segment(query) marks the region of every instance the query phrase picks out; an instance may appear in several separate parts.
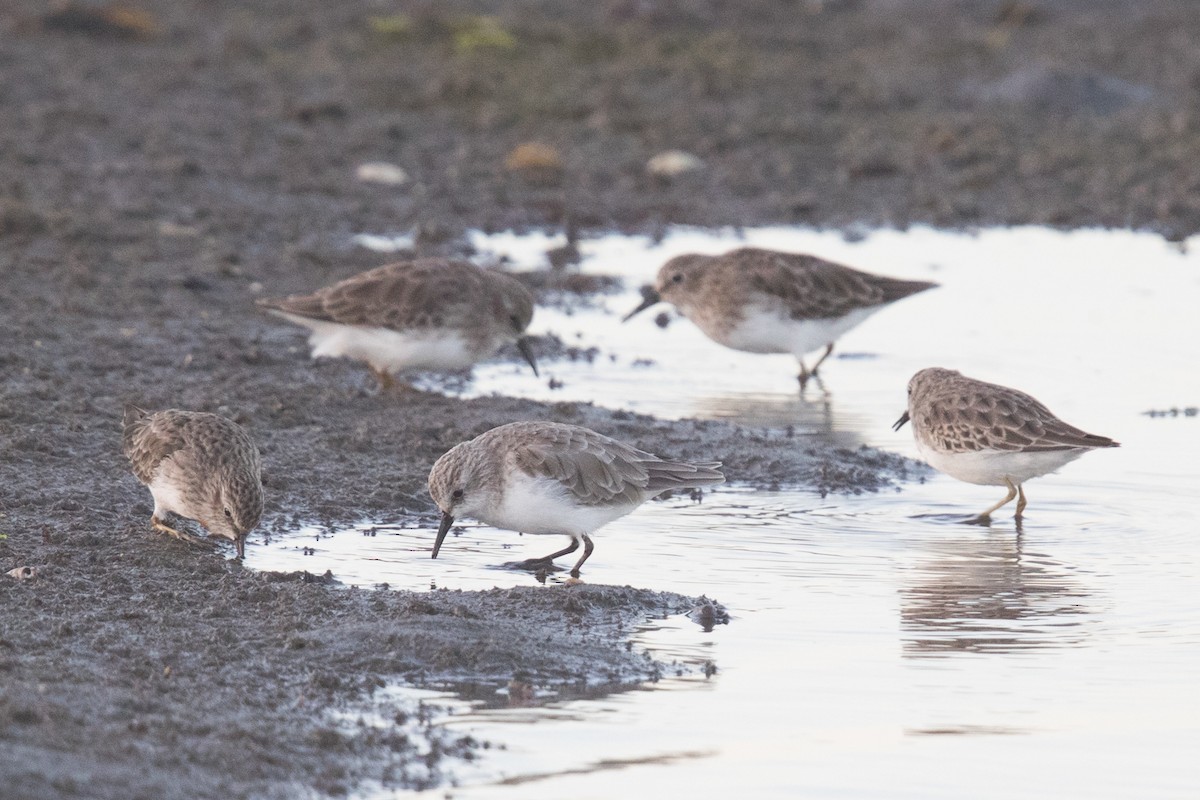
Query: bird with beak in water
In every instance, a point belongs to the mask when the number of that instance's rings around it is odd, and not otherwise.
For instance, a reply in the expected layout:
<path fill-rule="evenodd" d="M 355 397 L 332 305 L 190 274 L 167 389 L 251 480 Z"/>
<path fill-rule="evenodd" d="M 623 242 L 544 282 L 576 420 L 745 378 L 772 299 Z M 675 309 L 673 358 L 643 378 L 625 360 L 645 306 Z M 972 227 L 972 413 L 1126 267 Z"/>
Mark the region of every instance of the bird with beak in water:
<path fill-rule="evenodd" d="M 443 514 L 431 556 L 435 559 L 450 528 L 458 517 L 467 516 L 500 528 L 536 535 L 564 535 L 571 538 L 570 546 L 538 559 L 532 559 L 521 566 L 532 568 L 549 566 L 553 559 L 575 552 L 582 543 L 584 551 L 569 574 L 575 579 L 593 551 L 592 534 L 602 526 L 631 512 L 645 501 L 670 490 L 724 483 L 719 462 L 692 463 L 666 460 L 583 427 L 547 421 L 531 421 L 499 426 L 456 446 L 439 458 L 429 474 L 429 491 Z"/>

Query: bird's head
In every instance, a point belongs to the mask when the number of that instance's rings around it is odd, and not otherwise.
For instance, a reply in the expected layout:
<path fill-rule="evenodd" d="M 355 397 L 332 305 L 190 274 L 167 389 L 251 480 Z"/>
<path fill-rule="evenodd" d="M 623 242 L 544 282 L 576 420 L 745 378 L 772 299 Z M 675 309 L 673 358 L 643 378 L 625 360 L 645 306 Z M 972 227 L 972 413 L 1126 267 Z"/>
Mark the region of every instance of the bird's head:
<path fill-rule="evenodd" d="M 205 518 L 205 525 L 212 534 L 232 540 L 236 545 L 238 559 L 244 558 L 244 546 L 247 535 L 258 525 L 263 509 L 263 494 L 259 470 L 255 468 L 251 470 L 241 469 L 222 476 L 218 489 L 213 498 L 212 506 Z"/>
<path fill-rule="evenodd" d="M 494 503 L 497 489 L 489 479 L 487 470 L 472 442 L 464 442 L 451 449 L 437 460 L 430 472 L 428 483 L 430 494 L 442 514 L 432 557 L 436 558 L 446 534 L 455 520 L 464 517 L 480 518 L 480 511 L 489 507 Z"/>
<path fill-rule="evenodd" d="M 704 279 L 706 266 L 713 261 L 711 257 L 698 254 L 688 254 L 674 257 L 660 268 L 653 286 L 647 286 L 642 289 L 643 300 L 641 304 L 622 319 L 626 321 L 642 311 L 660 302 L 670 302 L 684 314 Z"/>
<path fill-rule="evenodd" d="M 655 290 L 661 299 L 678 307 L 687 306 L 689 296 L 694 296 L 706 278 L 706 268 L 713 261 L 712 257 L 699 254 L 685 254 L 671 259 L 662 266 L 656 276 Z"/>
<path fill-rule="evenodd" d="M 534 298 L 526 287 L 514 278 L 504 273 L 496 272 L 494 276 L 497 287 L 497 298 L 499 321 L 504 334 L 504 338 L 515 343 L 518 349 L 534 371 L 538 375 L 538 367 L 527 337 L 523 335 L 531 322 L 534 311 Z"/>

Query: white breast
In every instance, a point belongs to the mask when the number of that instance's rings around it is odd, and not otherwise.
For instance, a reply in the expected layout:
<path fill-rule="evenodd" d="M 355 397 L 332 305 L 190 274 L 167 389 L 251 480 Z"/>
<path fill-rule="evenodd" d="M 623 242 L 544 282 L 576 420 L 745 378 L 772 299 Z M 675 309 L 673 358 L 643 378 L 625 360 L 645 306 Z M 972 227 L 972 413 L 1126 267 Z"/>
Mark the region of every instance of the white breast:
<path fill-rule="evenodd" d="M 478 351 L 458 330 L 444 329 L 427 332 L 401 332 L 379 327 L 345 325 L 315 320 L 283 313 L 286 318 L 311 330 L 310 343 L 313 357 L 345 357 L 367 362 L 377 369 L 392 372 L 426 369 L 450 370 L 467 368 L 492 353 Z"/>
<path fill-rule="evenodd" d="M 1006 478 L 1015 484 L 1020 484 L 1028 480 L 1054 471 L 1085 453 L 1087 449 L 1080 449 L 1038 452 L 981 451 L 961 453 L 945 453 L 932 449 L 918 440 L 917 445 L 919 453 L 934 468 L 959 480 L 980 485 L 1004 485 Z"/>
<path fill-rule="evenodd" d="M 178 475 L 171 460 L 167 459 L 163 463 L 148 486 L 154 500 L 154 516 L 161 518 L 168 513 L 173 513 L 186 518 L 195 519 L 195 512 L 190 506 L 179 487 L 182 486 L 183 476 Z"/>
<path fill-rule="evenodd" d="M 477 519 L 496 527 L 537 535 L 578 535 L 589 534 L 606 524 L 631 512 L 639 504 L 626 504 L 599 506 L 584 506 L 573 502 L 569 492 L 557 481 L 547 478 L 533 478 L 519 472 L 512 475 L 498 504 L 488 509 L 478 510 L 473 514 Z"/>
<path fill-rule="evenodd" d="M 726 333 L 719 341 L 726 346 L 743 351 L 759 353 L 791 353 L 799 358 L 834 341 L 883 306 L 876 306 L 854 310 L 841 317 L 810 320 L 794 320 L 781 308 L 757 306 L 748 308 L 743 320 Z"/>

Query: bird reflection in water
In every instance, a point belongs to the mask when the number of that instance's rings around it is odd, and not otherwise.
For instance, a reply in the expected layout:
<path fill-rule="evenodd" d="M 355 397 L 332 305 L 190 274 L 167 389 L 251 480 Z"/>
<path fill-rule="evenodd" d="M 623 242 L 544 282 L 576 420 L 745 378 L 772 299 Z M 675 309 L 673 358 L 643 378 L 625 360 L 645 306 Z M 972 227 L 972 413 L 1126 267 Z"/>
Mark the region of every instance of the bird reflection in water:
<path fill-rule="evenodd" d="M 1023 536 L 1006 532 L 977 538 L 960 538 L 930 544 L 931 552 L 911 568 L 900 590 L 903 655 L 908 658 L 945 657 L 957 652 L 1008 653 L 1047 648 L 1079 646 L 1087 639 L 1091 594 L 1071 568 L 1041 553 L 1027 552 Z"/>
<path fill-rule="evenodd" d="M 864 432 L 872 423 L 865 415 L 848 413 L 838 407 L 831 392 L 810 392 L 806 395 L 733 393 L 698 398 L 688 415 L 704 419 L 728 419 L 743 425 L 787 431 L 799 436 L 817 436 L 839 446 L 853 449 L 864 443 Z"/>

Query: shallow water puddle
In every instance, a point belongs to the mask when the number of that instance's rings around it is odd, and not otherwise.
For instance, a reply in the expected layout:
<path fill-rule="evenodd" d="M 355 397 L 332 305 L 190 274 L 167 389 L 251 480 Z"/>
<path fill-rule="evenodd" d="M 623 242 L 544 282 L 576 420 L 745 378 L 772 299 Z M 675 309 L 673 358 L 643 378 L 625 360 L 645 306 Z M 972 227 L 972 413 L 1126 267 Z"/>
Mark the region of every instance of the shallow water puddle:
<path fill-rule="evenodd" d="M 1143 414 L 1200 404 L 1194 354 L 1200 338 L 1200 258 L 1148 234 L 1001 229 L 970 235 L 921 230 L 875 233 L 852 243 L 834 233 L 762 228 L 733 235 L 678 229 L 659 242 L 615 236 L 581 242 L 582 271 L 624 276 L 627 290 L 570 312 L 539 308 L 532 330 L 599 353 L 591 360 L 546 362 L 542 381 L 510 363 L 482 365 L 467 393 L 499 392 L 549 400 L 580 400 L 667 417 L 724 417 L 855 445 L 864 443 L 915 456 L 910 429 L 892 433 L 910 374 L 937 364 L 1030 391 L 1071 423 L 1123 442 L 1119 450 L 1094 453 L 1027 487 L 1031 505 L 1020 536 L 1007 509 L 990 529 L 954 522 L 999 500 L 999 492 L 938 476 L 875 495 L 846 497 L 722 487 L 697 504 L 680 497 L 653 503 L 601 530 L 584 579 L 711 596 L 728 606 L 734 621 L 707 634 L 686 618 L 650 621 L 635 638 L 664 661 L 717 666 L 710 678 L 695 670 L 631 692 L 520 709 L 457 705 L 444 723 L 449 729 L 506 745 L 459 772 L 453 797 L 609 797 L 618 794 L 893 797 L 1190 797 L 1200 776 L 1193 754 L 1200 743 L 1200 599 L 1199 417 Z M 683 319 L 657 328 L 652 311 L 620 324 L 661 262 L 683 251 L 719 252 L 745 244 L 810 252 L 874 272 L 939 281 L 942 287 L 883 310 L 843 338 L 823 370 L 824 385 L 799 396 L 792 358 L 735 353 L 711 343 Z M 434 531 L 365 526 L 331 534 L 301 533 L 248 549 L 252 567 L 332 572 L 345 582 L 410 589 L 478 589 L 532 582 L 530 575 L 497 569 L 498 565 L 558 549 L 560 541 L 467 525 L 430 560 Z M 520 268 L 542 266 L 550 237 L 478 236 L 474 242 L 484 257 L 506 256 Z M 391 796 L 378 786 L 365 796 Z"/>

